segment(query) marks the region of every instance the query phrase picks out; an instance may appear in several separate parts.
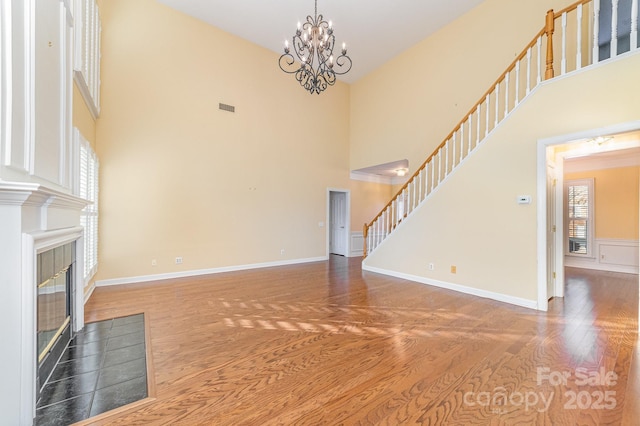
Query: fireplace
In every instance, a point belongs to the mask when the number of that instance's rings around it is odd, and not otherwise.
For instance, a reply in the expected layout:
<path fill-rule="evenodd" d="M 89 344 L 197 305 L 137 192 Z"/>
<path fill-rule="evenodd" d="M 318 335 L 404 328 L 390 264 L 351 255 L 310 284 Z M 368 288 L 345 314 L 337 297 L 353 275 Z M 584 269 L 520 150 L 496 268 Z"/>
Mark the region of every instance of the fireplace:
<path fill-rule="evenodd" d="M 37 380 L 37 394 L 40 391 L 72 336 L 71 326 L 73 314 L 71 289 L 74 289 L 74 274 L 76 254 L 76 242 L 73 241 L 37 254 L 36 271 L 36 299 L 36 328 Z"/>
<path fill-rule="evenodd" d="M 2 329 L 4 345 L 13 349 L 0 352 L 0 364 L 6 366 L 0 391 L 0 412 L 5 423 L 31 425 L 35 414 L 36 403 L 41 385 L 48 377 L 47 369 L 55 364 L 69 337 L 83 328 L 85 292 L 84 281 L 84 230 L 80 225 L 81 210 L 87 205 L 86 201 L 72 195 L 48 188 L 36 183 L 8 182 L 0 180 L 0 272 L 0 280 L 3 286 L 3 296 L 0 300 L 0 323 L 5 324 Z"/>

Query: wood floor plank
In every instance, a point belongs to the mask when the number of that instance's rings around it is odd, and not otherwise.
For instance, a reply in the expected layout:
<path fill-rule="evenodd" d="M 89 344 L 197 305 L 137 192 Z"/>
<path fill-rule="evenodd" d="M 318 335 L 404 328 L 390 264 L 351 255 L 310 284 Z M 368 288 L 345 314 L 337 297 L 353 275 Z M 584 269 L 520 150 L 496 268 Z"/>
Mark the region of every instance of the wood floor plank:
<path fill-rule="evenodd" d="M 331 261 L 96 289 L 85 308 L 86 322 L 144 312 L 148 327 L 155 382 L 155 401 L 102 420 L 98 424 L 123 425 L 156 425 L 407 424 L 501 425 L 506 424 L 632 424 L 640 410 L 640 387 L 637 334 L 638 276 L 567 268 L 565 298 L 551 300 L 548 312 L 538 312 L 464 294 L 361 271 L 360 260 L 331 256 Z M 578 371 L 595 374 L 601 370 L 617 375 L 616 384 L 579 384 Z M 605 392 L 613 392 L 615 407 L 594 409 L 593 400 Z M 550 375 L 569 374 L 565 383 L 554 383 Z M 583 399 L 571 401 L 573 393 Z"/>

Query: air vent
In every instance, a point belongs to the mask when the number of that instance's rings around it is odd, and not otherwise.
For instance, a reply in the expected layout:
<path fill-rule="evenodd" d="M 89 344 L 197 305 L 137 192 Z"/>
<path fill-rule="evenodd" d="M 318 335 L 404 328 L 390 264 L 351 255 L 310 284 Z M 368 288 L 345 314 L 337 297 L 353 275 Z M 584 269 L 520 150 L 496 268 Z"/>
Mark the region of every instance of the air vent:
<path fill-rule="evenodd" d="M 221 103 L 219 103 L 219 109 L 225 111 L 231 112 L 233 113 L 235 112 L 235 108 L 234 106 Z"/>

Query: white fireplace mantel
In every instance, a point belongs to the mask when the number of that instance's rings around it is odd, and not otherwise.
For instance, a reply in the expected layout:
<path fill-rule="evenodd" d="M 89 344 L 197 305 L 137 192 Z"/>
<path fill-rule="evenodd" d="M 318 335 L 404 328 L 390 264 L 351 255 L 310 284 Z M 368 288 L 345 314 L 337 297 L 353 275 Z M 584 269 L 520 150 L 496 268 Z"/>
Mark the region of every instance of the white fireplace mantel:
<path fill-rule="evenodd" d="M 35 413 L 36 377 L 36 281 L 37 253 L 76 240 L 75 287 L 72 292 L 72 304 L 75 315 L 72 326 L 75 332 L 83 327 L 84 305 L 84 290 L 82 281 L 84 273 L 83 251 L 84 231 L 80 224 L 81 211 L 89 202 L 76 196 L 46 187 L 42 184 L 0 181 L 0 291 L 2 295 L 0 299 L 0 335 L 4 347 L 12 349 L 0 352 L 0 363 L 3 379 L 0 385 L 0 411 L 14 424 L 31 425 Z"/>
<path fill-rule="evenodd" d="M 72 195 L 48 188 L 40 184 L 34 183 L 12 182 L 0 181 L 0 206 L 17 206 L 32 207 L 39 209 L 38 222 L 31 225 L 40 230 L 51 230 L 71 226 L 78 225 L 79 221 L 74 224 L 68 222 L 70 218 L 66 217 L 60 217 L 59 211 L 67 212 L 63 216 L 71 212 L 77 212 L 76 216 L 79 217 L 80 212 L 88 203 L 88 201 Z"/>

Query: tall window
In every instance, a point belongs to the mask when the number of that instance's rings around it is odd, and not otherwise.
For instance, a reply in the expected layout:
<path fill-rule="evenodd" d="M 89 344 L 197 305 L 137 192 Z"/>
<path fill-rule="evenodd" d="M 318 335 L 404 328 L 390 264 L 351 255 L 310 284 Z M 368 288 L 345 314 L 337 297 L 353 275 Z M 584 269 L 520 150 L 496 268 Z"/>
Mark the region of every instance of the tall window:
<path fill-rule="evenodd" d="M 81 225 L 85 228 L 84 249 L 84 272 L 85 286 L 97 271 L 98 255 L 98 169 L 99 165 L 97 156 L 85 138 L 76 130 L 79 143 L 79 196 L 91 202 L 81 213 Z"/>
<path fill-rule="evenodd" d="M 100 70 L 101 48 L 101 20 L 96 0 L 75 0 L 76 13 L 74 17 L 74 23 L 76 44 L 75 49 L 74 79 L 93 117 L 98 118 L 100 111 Z"/>
<path fill-rule="evenodd" d="M 566 182 L 566 189 L 567 245 L 567 253 L 573 255 L 579 255 L 591 257 L 593 236 L 593 179 L 582 179 L 580 180 L 570 180 Z"/>

